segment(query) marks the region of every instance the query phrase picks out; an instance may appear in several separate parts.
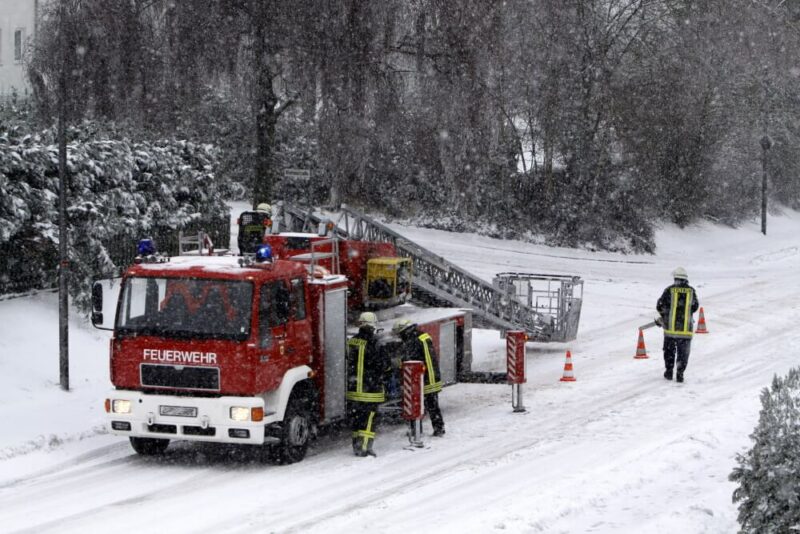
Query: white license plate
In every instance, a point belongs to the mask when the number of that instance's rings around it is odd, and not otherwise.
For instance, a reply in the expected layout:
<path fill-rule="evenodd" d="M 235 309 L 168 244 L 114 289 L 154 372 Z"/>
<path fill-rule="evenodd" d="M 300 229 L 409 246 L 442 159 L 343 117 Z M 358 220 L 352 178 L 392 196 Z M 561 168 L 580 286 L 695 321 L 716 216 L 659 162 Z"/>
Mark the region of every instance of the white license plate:
<path fill-rule="evenodd" d="M 192 417 L 197 417 L 197 407 L 170 406 L 166 406 L 162 405 L 160 408 L 160 415 L 165 416 Z"/>

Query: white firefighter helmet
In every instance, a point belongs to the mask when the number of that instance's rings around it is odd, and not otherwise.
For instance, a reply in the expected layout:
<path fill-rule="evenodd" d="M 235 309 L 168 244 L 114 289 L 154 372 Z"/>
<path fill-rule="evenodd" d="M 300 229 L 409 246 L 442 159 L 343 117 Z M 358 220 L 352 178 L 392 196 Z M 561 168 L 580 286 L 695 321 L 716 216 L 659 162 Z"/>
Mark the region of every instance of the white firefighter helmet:
<path fill-rule="evenodd" d="M 672 275 L 674 279 L 688 280 L 688 276 L 687 272 L 684 268 L 679 266 L 680 267 L 676 267 L 672 272 Z"/>
<path fill-rule="evenodd" d="M 377 318 L 375 313 L 366 311 L 368 312 L 362 312 L 359 317 L 358 322 L 359 326 L 369 326 L 373 328 L 377 327 Z"/>
<path fill-rule="evenodd" d="M 408 319 L 401 319 L 396 321 L 391 331 L 395 334 L 401 334 L 406 331 L 413 327 L 415 325 Z"/>
<path fill-rule="evenodd" d="M 256 211 L 261 212 L 263 212 L 271 214 L 271 206 L 267 203 L 261 203 L 257 205 L 256 210 Z"/>

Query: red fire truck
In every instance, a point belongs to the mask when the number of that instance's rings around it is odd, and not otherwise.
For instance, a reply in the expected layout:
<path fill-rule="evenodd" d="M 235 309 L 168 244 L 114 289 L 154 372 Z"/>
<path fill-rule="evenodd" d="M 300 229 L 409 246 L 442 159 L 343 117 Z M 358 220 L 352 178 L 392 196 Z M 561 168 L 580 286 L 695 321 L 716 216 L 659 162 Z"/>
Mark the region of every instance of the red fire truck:
<path fill-rule="evenodd" d="M 194 255 L 163 259 L 146 246 L 138 263 L 127 269 L 122 278 L 110 345 L 110 377 L 114 388 L 105 401 L 110 433 L 128 437 L 136 452 L 143 455 L 163 454 L 172 439 L 264 446 L 279 464 L 300 461 L 318 427 L 345 419 L 347 316 L 354 316 L 355 307 L 376 309 L 383 328 L 384 348 L 392 350 L 391 323 L 400 318 L 409 318 L 434 337 L 445 384 L 456 382 L 459 370 L 471 361 L 471 317 L 468 310 L 441 308 L 418 309 L 407 304 L 406 260 L 397 257 L 391 244 L 322 239 L 320 235 L 290 235 L 270 237 L 276 256 L 255 261 L 246 257 Z M 94 286 L 92 322 L 97 326 L 103 326 L 103 284 Z M 369 284 L 381 277 L 392 290 L 371 298 Z M 322 249 L 313 251 L 312 243 L 319 242 Z"/>

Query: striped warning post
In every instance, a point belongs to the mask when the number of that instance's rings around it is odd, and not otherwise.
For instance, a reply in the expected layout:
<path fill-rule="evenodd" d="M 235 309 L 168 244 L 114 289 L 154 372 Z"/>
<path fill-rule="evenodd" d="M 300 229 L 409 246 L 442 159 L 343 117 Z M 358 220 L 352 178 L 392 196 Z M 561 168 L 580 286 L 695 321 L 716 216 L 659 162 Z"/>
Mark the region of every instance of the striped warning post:
<path fill-rule="evenodd" d="M 422 418 L 423 414 L 423 396 L 424 374 L 425 367 L 423 363 L 419 361 L 409 361 L 403 363 L 403 380 L 402 384 L 403 396 L 403 418 L 410 421 L 418 420 Z"/>
<path fill-rule="evenodd" d="M 507 357 L 507 379 L 510 384 L 521 384 L 526 382 L 525 369 L 525 345 L 527 338 L 525 331 L 506 331 Z"/>
<path fill-rule="evenodd" d="M 527 336 L 525 331 L 506 331 L 507 355 L 507 378 L 512 390 L 512 407 L 515 412 L 525 412 L 526 410 L 523 404 L 522 384 L 526 382 L 525 355 L 525 344 L 527 340 Z"/>

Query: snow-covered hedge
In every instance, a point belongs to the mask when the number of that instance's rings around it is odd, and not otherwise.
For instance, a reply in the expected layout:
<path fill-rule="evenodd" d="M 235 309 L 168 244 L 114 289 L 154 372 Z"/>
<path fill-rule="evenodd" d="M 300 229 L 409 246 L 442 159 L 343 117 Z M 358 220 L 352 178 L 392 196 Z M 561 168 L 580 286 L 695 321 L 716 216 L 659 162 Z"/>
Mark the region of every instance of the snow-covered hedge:
<path fill-rule="evenodd" d="M 198 226 L 204 220 L 228 218 L 228 211 L 223 199 L 223 186 L 214 173 L 217 160 L 216 150 L 211 146 L 182 141 L 136 142 L 125 140 L 97 139 L 89 124 L 71 131 L 68 146 L 68 202 L 72 295 L 79 307 L 87 305 L 91 279 L 115 272 L 120 266 L 119 255 L 112 252 L 121 247 L 135 247 L 136 238 L 160 231 Z M 0 293 L 29 286 L 47 286 L 56 278 L 58 239 L 58 152 L 53 130 L 22 136 L 13 132 L 0 132 Z"/>
<path fill-rule="evenodd" d="M 751 437 L 755 444 L 746 454 L 737 456 L 738 465 L 729 477 L 740 485 L 734 492 L 733 500 L 740 503 L 738 519 L 743 533 L 779 533 L 800 531 L 800 368 L 794 368 L 784 378 L 774 377 L 771 389 L 764 389 L 761 395 L 762 408 L 758 423 Z"/>

